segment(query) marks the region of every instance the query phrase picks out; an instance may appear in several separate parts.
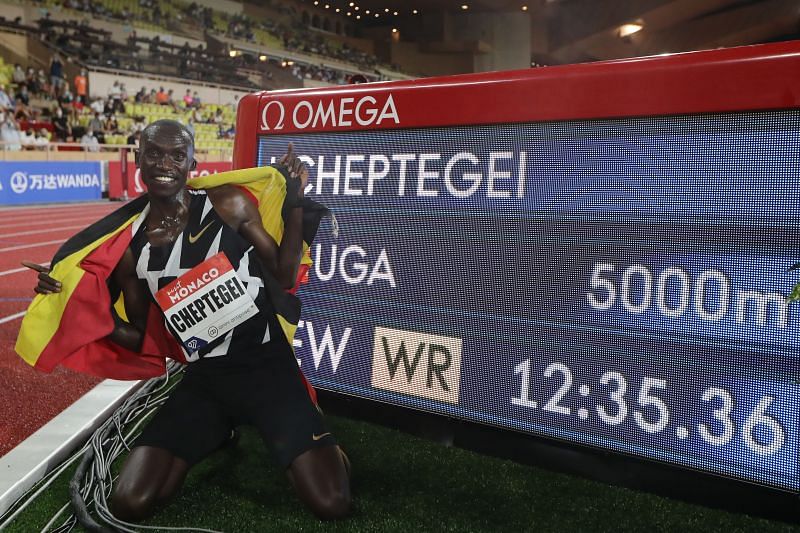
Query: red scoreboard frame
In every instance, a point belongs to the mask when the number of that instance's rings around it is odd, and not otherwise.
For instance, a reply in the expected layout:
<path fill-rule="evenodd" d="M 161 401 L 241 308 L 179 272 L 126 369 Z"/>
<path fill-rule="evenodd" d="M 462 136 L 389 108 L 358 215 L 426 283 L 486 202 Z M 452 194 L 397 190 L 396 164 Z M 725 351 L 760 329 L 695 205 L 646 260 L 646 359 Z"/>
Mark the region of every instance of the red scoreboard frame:
<path fill-rule="evenodd" d="M 321 88 L 261 92 L 245 96 L 238 106 L 233 168 L 245 168 L 256 165 L 258 135 L 267 134 L 310 133 L 314 132 L 510 123 L 783 109 L 800 107 L 800 42 L 790 42 L 564 66 Z M 330 119 L 305 126 L 308 108 L 315 112 L 321 104 L 326 111 L 331 101 L 336 119 L 345 111 L 344 124 Z M 390 94 L 397 114 L 377 123 L 377 117 L 370 122 L 369 110 L 382 111 Z M 352 117 L 359 102 L 365 97 L 375 99 L 362 104 L 362 125 Z M 293 120 L 296 106 L 306 102 L 311 105 L 297 110 L 297 121 Z M 281 130 L 274 129 L 282 112 L 284 120 Z"/>

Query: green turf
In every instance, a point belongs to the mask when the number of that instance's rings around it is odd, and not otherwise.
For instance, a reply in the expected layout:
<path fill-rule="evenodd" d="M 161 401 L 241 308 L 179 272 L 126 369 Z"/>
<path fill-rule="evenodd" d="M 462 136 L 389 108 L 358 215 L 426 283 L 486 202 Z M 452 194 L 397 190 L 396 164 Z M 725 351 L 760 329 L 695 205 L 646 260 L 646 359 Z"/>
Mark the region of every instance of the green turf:
<path fill-rule="evenodd" d="M 282 473 L 272 465 L 257 435 L 245 430 L 237 448 L 219 452 L 193 469 L 179 497 L 147 523 L 153 525 L 206 527 L 232 533 L 308 531 L 332 532 L 501 531 L 571 532 L 575 531 L 756 532 L 800 531 L 798 526 L 717 510 L 565 475 L 440 445 L 376 425 L 330 416 L 328 422 L 353 462 L 355 508 L 351 519 L 331 524 L 317 521 L 299 505 Z M 7 531 L 11 533 L 39 531 L 56 509 L 66 502 L 66 478 L 41 498 L 34 508 L 26 511 Z"/>

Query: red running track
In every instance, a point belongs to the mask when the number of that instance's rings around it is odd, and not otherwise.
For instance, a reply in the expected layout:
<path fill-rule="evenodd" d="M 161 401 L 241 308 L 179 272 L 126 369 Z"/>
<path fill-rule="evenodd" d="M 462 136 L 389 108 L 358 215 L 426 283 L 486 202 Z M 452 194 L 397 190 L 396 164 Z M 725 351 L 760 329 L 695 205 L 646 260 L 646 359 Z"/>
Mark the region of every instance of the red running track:
<path fill-rule="evenodd" d="M 60 244 L 83 228 L 121 206 L 119 203 L 98 202 L 51 206 L 0 208 L 0 385 L 0 456 L 5 454 L 97 384 L 100 379 L 59 368 L 49 375 L 35 370 L 14 353 L 14 346 L 22 317 L 34 294 L 32 290 L 36 283 L 36 274 L 20 266 L 20 261 L 28 260 L 40 263 L 48 263 Z"/>

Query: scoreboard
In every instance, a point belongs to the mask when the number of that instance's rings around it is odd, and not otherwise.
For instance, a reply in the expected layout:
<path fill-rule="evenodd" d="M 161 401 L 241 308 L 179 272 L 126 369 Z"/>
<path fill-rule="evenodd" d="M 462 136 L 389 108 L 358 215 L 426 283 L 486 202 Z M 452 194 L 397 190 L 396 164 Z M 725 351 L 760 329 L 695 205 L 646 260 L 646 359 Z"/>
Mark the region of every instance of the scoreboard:
<path fill-rule="evenodd" d="M 299 365 L 315 387 L 508 429 L 608 450 L 799 492 L 800 366 L 798 306 L 785 300 L 798 276 L 787 269 L 800 259 L 800 43 L 793 42 L 623 61 L 321 89 L 254 93 L 239 105 L 234 167 L 265 165 L 278 159 L 291 141 L 311 169 L 307 195 L 332 209 L 337 231 L 321 229 L 311 249 L 310 281 L 299 290 L 304 310 L 294 343 Z"/>

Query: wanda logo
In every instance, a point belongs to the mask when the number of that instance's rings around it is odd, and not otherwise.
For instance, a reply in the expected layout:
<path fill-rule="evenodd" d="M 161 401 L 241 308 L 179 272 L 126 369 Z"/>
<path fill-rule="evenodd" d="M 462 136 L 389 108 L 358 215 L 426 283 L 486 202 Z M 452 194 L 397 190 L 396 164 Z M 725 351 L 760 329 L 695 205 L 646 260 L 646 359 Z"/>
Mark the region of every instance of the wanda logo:
<path fill-rule="evenodd" d="M 370 95 L 366 95 L 359 98 L 347 97 L 324 99 L 314 102 L 304 100 L 287 104 L 280 100 L 274 99 L 267 102 L 261 110 L 261 120 L 260 127 L 262 131 L 281 130 L 287 127 L 299 130 L 328 127 L 345 128 L 355 125 L 362 126 L 380 125 L 386 121 L 399 126 L 400 120 L 392 94 L 380 100 Z"/>

